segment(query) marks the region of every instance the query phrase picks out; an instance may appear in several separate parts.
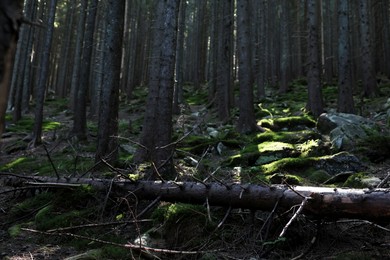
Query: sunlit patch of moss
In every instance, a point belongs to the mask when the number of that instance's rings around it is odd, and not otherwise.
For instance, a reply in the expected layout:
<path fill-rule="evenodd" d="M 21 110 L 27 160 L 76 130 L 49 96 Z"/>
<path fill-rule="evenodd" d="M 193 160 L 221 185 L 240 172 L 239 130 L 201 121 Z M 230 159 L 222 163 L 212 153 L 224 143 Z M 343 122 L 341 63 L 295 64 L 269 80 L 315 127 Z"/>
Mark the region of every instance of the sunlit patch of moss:
<path fill-rule="evenodd" d="M 42 130 L 45 131 L 50 131 L 58 129 L 61 127 L 61 123 L 53 121 L 47 121 L 45 120 L 42 125 Z"/>
<path fill-rule="evenodd" d="M 297 149 L 301 152 L 301 157 L 309 157 L 315 155 L 321 155 L 317 153 L 320 146 L 319 141 L 320 140 L 309 140 L 305 142 L 297 145 L 296 144 Z"/>
<path fill-rule="evenodd" d="M 286 128 L 290 129 L 299 126 L 304 126 L 312 128 L 316 126 L 316 121 L 312 118 L 308 116 L 291 116 L 287 117 L 282 117 L 274 118 L 270 119 L 270 118 L 260 120 L 257 125 L 275 130 L 280 130 Z"/>
<path fill-rule="evenodd" d="M 255 163 L 261 155 L 265 156 L 272 155 L 276 156 L 277 158 L 285 156 L 291 156 L 295 155 L 296 151 L 293 145 L 288 143 L 280 142 L 263 142 L 258 144 L 249 145 L 242 150 L 237 154 L 231 156 L 226 159 L 224 164 L 229 166 L 248 165 L 254 165 Z"/>
<path fill-rule="evenodd" d="M 28 159 L 25 157 L 20 157 L 0 167 L 1 172 L 2 171 L 6 171 L 12 168 L 16 167 L 26 161 Z"/>
<path fill-rule="evenodd" d="M 295 171 L 300 169 L 304 169 L 305 167 L 309 167 L 313 164 L 314 159 L 310 157 L 308 158 L 293 158 L 289 157 L 291 158 L 283 158 L 279 160 L 272 162 L 271 163 L 259 166 L 259 167 L 264 174 L 271 174 L 277 172 L 283 171 L 287 171 L 290 169 L 294 169 Z"/>
<path fill-rule="evenodd" d="M 269 131 L 262 133 L 257 134 L 255 138 L 256 143 L 257 142 L 272 141 L 276 141 L 290 143 L 296 144 L 297 143 L 301 143 L 311 139 L 318 139 L 322 136 L 316 132 L 311 130 L 303 130 L 299 131 L 289 131 L 277 132 Z"/>
<path fill-rule="evenodd" d="M 11 124 L 7 127 L 7 131 L 12 132 L 22 133 L 27 132 L 31 132 L 33 128 L 34 122 L 34 121 L 33 117 L 29 117 L 27 116 L 22 118 L 15 124 Z M 45 131 L 49 131 L 53 130 L 58 129 L 62 126 L 60 122 L 45 120 L 42 123 L 42 130 Z"/>

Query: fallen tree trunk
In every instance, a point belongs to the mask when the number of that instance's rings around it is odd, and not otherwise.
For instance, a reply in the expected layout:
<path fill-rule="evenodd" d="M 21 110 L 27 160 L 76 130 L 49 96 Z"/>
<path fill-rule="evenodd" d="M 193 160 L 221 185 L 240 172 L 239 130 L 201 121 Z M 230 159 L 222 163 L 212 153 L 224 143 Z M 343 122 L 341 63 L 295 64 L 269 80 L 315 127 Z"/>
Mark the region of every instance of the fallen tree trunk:
<path fill-rule="evenodd" d="M 244 208 L 267 211 L 272 211 L 277 203 L 277 211 L 284 211 L 300 205 L 306 197 L 308 202 L 304 205 L 302 213 L 321 218 L 354 218 L 374 220 L 381 220 L 390 219 L 390 189 L 348 189 L 304 186 L 289 187 L 281 185 L 273 186 L 264 186 L 252 184 L 240 184 L 236 183 L 230 184 L 212 183 L 206 184 L 195 182 L 176 182 L 142 181 L 133 182 L 129 180 L 121 180 L 74 178 L 32 177 L 25 178 L 10 176 L 2 180 L 6 185 L 16 187 L 32 185 L 33 186 L 58 187 L 73 187 L 79 185 L 90 185 L 97 190 L 110 190 L 117 195 L 132 193 L 140 199 L 155 199 L 159 197 L 162 201 L 173 202 L 180 202 L 198 204 L 208 203 L 217 206 L 226 206 L 236 208 Z"/>

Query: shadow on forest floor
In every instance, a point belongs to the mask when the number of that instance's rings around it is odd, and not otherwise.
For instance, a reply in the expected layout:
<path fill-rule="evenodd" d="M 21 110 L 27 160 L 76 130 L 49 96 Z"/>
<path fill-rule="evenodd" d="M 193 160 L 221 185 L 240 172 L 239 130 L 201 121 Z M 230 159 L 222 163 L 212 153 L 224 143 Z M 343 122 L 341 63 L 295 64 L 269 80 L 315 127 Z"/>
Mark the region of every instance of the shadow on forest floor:
<path fill-rule="evenodd" d="M 356 220 L 320 220 L 301 215 L 292 225 L 283 239 L 279 239 L 278 235 L 291 217 L 291 212 L 272 214 L 266 212 L 182 204 L 160 203 L 134 221 L 144 209 L 152 205 L 150 201 L 139 201 L 131 195 L 119 198 L 98 193 L 86 187 L 75 189 L 61 189 L 39 188 L 24 190 L 17 190 L 0 185 L 0 259 L 61 259 L 77 255 L 74 259 L 254 259 L 290 259 L 296 257 L 307 259 L 389 259 L 390 235 L 387 222 L 378 226 L 366 221 Z M 175 158 L 178 181 L 206 181 L 277 184 L 287 182 L 292 185 L 322 185 L 331 177 L 318 172 L 310 164 L 310 159 L 334 153 L 330 146 L 316 130 L 315 121 L 304 113 L 306 97 L 304 86 L 297 85 L 294 92 L 263 100 L 256 108 L 256 115 L 268 132 L 244 136 L 236 132 L 234 125 L 237 115 L 237 110 L 232 116 L 232 124 L 220 125 L 214 111 L 205 109 L 202 104 L 206 93 L 187 91 L 187 105 L 182 105 L 182 114 L 175 117 L 174 138 L 178 141 Z M 33 148 L 29 146 L 33 115 L 29 114 L 15 125 L 8 116 L 8 126 L 1 145 L 0 172 L 9 174 L 49 176 L 81 176 L 93 178 L 114 178 L 125 174 L 130 178 L 138 180 L 151 164 L 133 165 L 132 160 L 142 123 L 142 101 L 146 93 L 140 91 L 132 102 L 120 104 L 119 128 L 120 158 L 115 171 L 103 164 L 96 166 L 94 160 L 97 126 L 93 120 L 88 121 L 88 140 L 82 143 L 67 136 L 72 124 L 72 115 L 67 111 L 66 100 L 52 100 L 47 102 L 45 113 L 44 132 L 44 146 Z M 388 159 L 376 164 L 364 159 L 364 153 L 361 158 L 368 169 L 359 176 L 368 175 L 383 179 L 388 172 L 390 163 Z M 388 97 L 388 93 L 361 105 L 362 116 L 370 117 L 381 109 Z M 123 247 L 128 241 L 150 247 L 183 251 L 178 253 L 141 250 L 130 250 Z M 329 86 L 324 89 L 327 106 L 330 111 L 335 103 L 335 87 Z M 348 179 L 332 182 L 332 186 L 344 186 Z M 47 233 L 35 233 L 31 230 L 45 231 Z M 57 229 L 77 226 L 62 231 Z"/>

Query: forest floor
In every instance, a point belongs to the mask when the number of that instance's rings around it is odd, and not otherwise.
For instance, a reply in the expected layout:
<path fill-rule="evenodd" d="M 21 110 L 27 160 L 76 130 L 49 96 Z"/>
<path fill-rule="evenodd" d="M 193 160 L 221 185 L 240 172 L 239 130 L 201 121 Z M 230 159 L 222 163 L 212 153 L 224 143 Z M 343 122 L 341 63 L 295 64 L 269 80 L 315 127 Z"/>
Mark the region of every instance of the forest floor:
<path fill-rule="evenodd" d="M 181 204 L 159 203 L 155 205 L 150 201 L 140 201 L 132 196 L 118 197 L 97 193 L 85 187 L 74 189 L 61 189 L 39 188 L 20 190 L 0 184 L 0 259 L 172 259 L 390 259 L 390 222 L 375 223 L 354 219 L 314 219 L 308 216 L 300 215 L 289 228 L 285 237 L 279 240 L 278 235 L 291 217 L 291 212 L 278 213 L 276 217 L 267 212 Z M 72 126 L 72 115 L 68 111 L 67 100 L 47 100 L 44 127 L 44 145 L 34 148 L 30 146 L 33 114 L 25 115 L 24 119 L 16 124 L 12 124 L 10 119 L 0 147 L 0 174 L 8 174 L 50 176 L 76 176 L 106 178 L 117 177 L 118 172 L 126 172 L 130 178 L 140 178 L 150 165 L 134 165 L 131 161 L 141 127 L 144 91 L 140 91 L 130 103 L 120 105 L 119 129 L 121 150 L 119 162 L 114 171 L 103 164 L 95 165 L 94 158 L 97 125 L 91 119 L 88 123 L 88 141 L 79 142 L 68 135 Z M 249 155 L 247 161 L 234 161 L 237 154 L 244 158 L 244 153 L 252 143 L 256 144 L 266 135 L 241 136 L 233 129 L 237 114 L 233 114 L 231 125 L 219 125 L 214 111 L 205 109 L 202 104 L 207 96 L 207 91 L 192 93 L 186 96 L 187 105 L 182 107 L 182 115 L 175 117 L 175 139 L 185 138 L 178 144 L 175 159 L 178 181 L 193 181 L 205 179 L 223 182 L 239 181 L 243 183 L 279 183 L 275 178 L 281 172 L 299 185 L 321 185 L 319 181 L 307 178 L 309 169 L 293 168 L 276 169 L 272 172 L 259 174 L 260 168 Z M 293 86 L 303 91 L 266 99 L 256 110 L 257 118 L 276 117 L 306 118 L 302 109 L 306 100 L 304 87 Z M 293 121 L 299 126 L 272 130 L 274 138 L 290 134 L 304 136 L 305 144 L 312 143 L 311 135 L 316 134 L 315 126 L 301 128 L 302 121 Z M 390 158 L 385 158 L 379 162 L 363 161 L 368 169 L 360 175 L 384 178 L 389 174 Z M 385 92 L 379 97 L 364 104 L 363 115 L 371 118 L 376 114 L 381 113 L 389 95 L 390 89 L 388 85 Z M 336 90 L 329 87 L 325 93 L 329 110 L 334 109 Z M 144 248 L 130 250 L 124 246 L 129 242 L 135 244 L 143 243 Z M 157 249 L 172 249 L 180 252 L 162 252 Z M 343 186 L 347 180 L 343 180 L 333 186 Z M 142 211 L 150 207 L 148 212 Z"/>

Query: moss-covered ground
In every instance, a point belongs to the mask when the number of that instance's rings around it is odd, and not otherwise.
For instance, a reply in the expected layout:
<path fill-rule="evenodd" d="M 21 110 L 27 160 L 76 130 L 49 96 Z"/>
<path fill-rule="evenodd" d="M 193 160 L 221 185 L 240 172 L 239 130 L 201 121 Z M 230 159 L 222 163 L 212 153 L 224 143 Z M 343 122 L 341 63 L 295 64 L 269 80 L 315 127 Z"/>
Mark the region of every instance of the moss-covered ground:
<path fill-rule="evenodd" d="M 56 256 L 80 255 L 81 259 L 146 259 L 152 257 L 164 259 L 247 259 L 256 254 L 261 259 L 284 259 L 293 257 L 303 251 L 317 233 L 319 222 L 302 216 L 293 225 L 285 240 L 279 240 L 277 236 L 291 215 L 287 213 L 274 217 L 272 223 L 268 222 L 269 213 L 242 209 L 229 209 L 204 205 L 161 203 L 153 204 L 149 201 L 140 201 L 130 193 L 125 197 L 117 197 L 109 190 L 104 194 L 96 192 L 87 186 L 58 189 L 42 187 L 4 193 L 0 190 L 2 204 L 0 220 L 7 241 L 29 243 L 30 247 L 21 250 Z M 266 131 L 245 135 L 238 134 L 234 125 L 221 125 L 213 108 L 206 110 L 204 106 L 208 96 L 207 89 L 193 91 L 192 86 L 185 86 L 184 93 L 186 102 L 180 115 L 175 116 L 173 139 L 177 142 L 174 156 L 178 181 L 205 181 L 255 183 L 262 185 L 278 184 L 349 187 L 360 188 L 367 187 L 361 180 L 386 166 L 390 147 L 390 138 L 386 136 L 371 135 L 360 143 L 355 151 L 361 160 L 371 165 L 370 171 L 334 178 L 326 170 L 316 168 L 316 163 L 329 157 L 334 153 L 324 137 L 316 129 L 316 121 L 305 109 L 307 97 L 305 79 L 293 82 L 293 91 L 269 97 L 256 104 L 255 111 L 258 124 Z M 96 164 L 94 154 L 96 148 L 97 122 L 90 119 L 87 124 L 88 140 L 80 142 L 67 136 L 72 126 L 72 118 L 66 99 L 47 101 L 45 110 L 47 114 L 43 126 L 44 145 L 33 149 L 30 145 L 34 117 L 30 114 L 25 116 L 19 122 L 13 123 L 11 115 L 7 115 L 7 133 L 1 147 L 0 172 L 6 174 L 102 178 L 110 178 L 127 176 L 133 180 L 141 179 L 144 172 L 152 166 L 148 163 L 137 165 L 132 161 L 141 129 L 144 103 L 147 93 L 144 88 L 134 90 L 134 98 L 130 101 L 122 101 L 120 105 L 119 130 L 120 158 L 115 170 L 101 164 Z M 316 238 L 324 244 L 311 252 L 310 259 L 318 259 L 328 255 L 327 247 L 337 245 L 331 255 L 343 259 L 354 259 L 356 248 L 363 243 L 348 245 L 359 233 L 369 230 L 365 225 L 344 224 L 345 233 L 341 234 L 337 228 L 328 223 L 321 223 L 322 233 Z M 198 251 L 196 255 L 174 254 L 143 250 L 130 250 L 125 246 L 128 242 L 156 248 L 167 248 L 175 250 Z M 364 116 L 386 99 L 390 88 L 385 86 L 382 90 L 384 94 L 372 100 L 365 100 L 361 107 Z M 326 105 L 330 108 L 335 105 L 337 86 L 327 85 L 323 90 Z M 380 243 L 386 235 L 382 233 L 375 236 L 367 232 L 364 237 Z M 12 253 L 9 242 L 0 243 L 0 252 Z M 32 233 L 27 230 L 36 230 L 42 233 Z M 337 244 L 338 239 L 343 239 L 343 243 Z M 234 112 L 232 123 L 237 119 Z M 382 254 L 383 249 L 374 248 Z"/>

